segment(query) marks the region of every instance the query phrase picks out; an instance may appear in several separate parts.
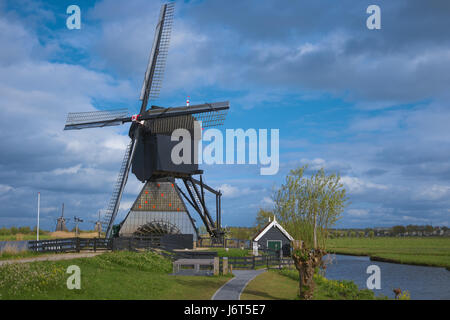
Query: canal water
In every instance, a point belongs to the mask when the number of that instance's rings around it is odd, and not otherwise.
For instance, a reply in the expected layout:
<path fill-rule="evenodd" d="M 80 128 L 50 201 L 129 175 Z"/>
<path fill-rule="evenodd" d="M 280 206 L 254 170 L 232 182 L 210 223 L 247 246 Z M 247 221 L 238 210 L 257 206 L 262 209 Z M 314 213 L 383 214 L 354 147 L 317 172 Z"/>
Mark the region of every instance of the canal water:
<path fill-rule="evenodd" d="M 403 291 L 408 290 L 412 299 L 441 300 L 450 299 L 450 272 L 444 268 L 418 266 L 372 261 L 371 262 L 369 257 L 365 257 L 342 255 L 333 255 L 332 263 L 327 266 L 325 275 L 328 279 L 339 280 L 352 280 L 362 289 L 367 287 L 366 282 L 372 273 L 366 273 L 367 267 L 371 265 L 376 265 L 380 268 L 381 274 L 381 289 L 373 289 L 376 295 L 384 295 L 390 298 L 394 298 L 393 288 L 401 288 Z"/>

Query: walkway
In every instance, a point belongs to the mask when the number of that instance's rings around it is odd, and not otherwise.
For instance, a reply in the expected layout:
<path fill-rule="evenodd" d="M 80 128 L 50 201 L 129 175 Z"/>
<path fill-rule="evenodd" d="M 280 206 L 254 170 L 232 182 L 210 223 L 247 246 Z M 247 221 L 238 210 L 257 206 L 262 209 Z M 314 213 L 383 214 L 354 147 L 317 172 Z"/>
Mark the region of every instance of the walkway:
<path fill-rule="evenodd" d="M 241 293 L 242 293 L 249 282 L 258 275 L 266 271 L 266 269 L 261 269 L 257 270 L 233 270 L 234 277 L 224 285 L 216 291 L 211 300 L 240 300 Z"/>
<path fill-rule="evenodd" d="M 0 266 L 4 264 L 11 263 L 24 263 L 38 261 L 48 261 L 67 260 L 79 258 L 86 258 L 93 257 L 97 255 L 104 253 L 102 252 L 95 252 L 97 253 L 91 252 L 93 253 L 74 253 L 49 255 L 41 256 L 26 258 L 22 258 L 6 260 L 0 260 Z"/>

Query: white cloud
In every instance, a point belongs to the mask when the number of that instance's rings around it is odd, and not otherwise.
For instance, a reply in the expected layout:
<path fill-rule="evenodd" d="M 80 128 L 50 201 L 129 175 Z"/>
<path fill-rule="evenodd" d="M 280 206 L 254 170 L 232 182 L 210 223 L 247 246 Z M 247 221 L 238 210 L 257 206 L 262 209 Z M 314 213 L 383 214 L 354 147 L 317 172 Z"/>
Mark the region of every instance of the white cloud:
<path fill-rule="evenodd" d="M 77 165 L 72 167 L 66 168 L 62 168 L 54 169 L 52 172 L 53 174 L 58 175 L 62 175 L 67 174 L 71 175 L 76 174 L 78 173 L 82 165 L 80 164 Z"/>
<path fill-rule="evenodd" d="M 221 191 L 224 197 L 230 198 L 234 198 L 242 196 L 251 195 L 249 194 L 254 194 L 258 191 L 252 189 L 248 187 L 236 187 L 229 184 L 223 184 L 220 186 L 216 188 Z"/>
<path fill-rule="evenodd" d="M 342 176 L 341 179 L 348 192 L 350 195 L 355 194 L 361 194 L 371 190 L 387 190 L 388 186 L 380 184 L 378 184 L 366 181 L 361 178 L 346 176 Z"/>
<path fill-rule="evenodd" d="M 217 189 L 221 191 L 224 197 L 234 197 L 238 195 L 239 193 L 239 189 L 228 184 L 224 184 L 220 186 Z"/>
<path fill-rule="evenodd" d="M 135 201 L 121 201 L 119 209 L 120 210 L 128 211 L 132 206 L 134 202 Z"/>
<path fill-rule="evenodd" d="M 266 206 L 273 206 L 275 204 L 273 200 L 269 197 L 263 197 L 262 201 L 261 203 Z"/>
<path fill-rule="evenodd" d="M 369 213 L 370 212 L 366 209 L 351 209 L 347 210 L 347 212 L 350 216 L 359 217 L 364 217 L 368 215 Z"/>
<path fill-rule="evenodd" d="M 9 192 L 10 191 L 14 189 L 14 188 L 8 185 L 6 185 L 0 184 L 0 194 Z"/>
<path fill-rule="evenodd" d="M 450 197 L 450 186 L 444 185 L 439 185 L 433 184 L 435 185 L 428 186 L 418 192 L 414 197 L 417 200 L 432 200 L 445 199 L 449 199 Z"/>

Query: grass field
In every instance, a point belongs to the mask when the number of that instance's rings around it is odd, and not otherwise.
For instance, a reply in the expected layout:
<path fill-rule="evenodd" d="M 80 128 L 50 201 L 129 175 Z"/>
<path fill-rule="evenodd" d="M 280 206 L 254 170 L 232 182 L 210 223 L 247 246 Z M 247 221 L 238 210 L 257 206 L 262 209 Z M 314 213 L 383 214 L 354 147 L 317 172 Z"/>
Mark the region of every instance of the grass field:
<path fill-rule="evenodd" d="M 373 239 L 367 238 L 341 238 L 329 239 L 327 245 L 327 249 L 331 252 L 343 254 L 360 255 L 364 255 L 371 256 L 373 260 L 377 260 L 407 264 L 413 264 L 429 266 L 436 266 L 450 268 L 450 238 L 442 237 L 408 237 L 402 238 L 398 237 L 378 237 Z"/>
<path fill-rule="evenodd" d="M 298 272 L 295 270 L 284 269 L 282 270 L 270 270 L 259 275 L 248 284 L 241 296 L 241 300 L 298 300 L 298 294 L 299 290 L 298 285 Z M 359 290 L 353 282 L 347 281 L 341 281 L 329 280 L 318 275 L 315 276 L 316 288 L 314 294 L 314 300 L 371 300 L 376 299 L 374 293 L 368 290 Z"/>
<path fill-rule="evenodd" d="M 210 299 L 216 290 L 229 280 L 229 277 L 219 276 L 208 277 L 204 276 L 171 276 L 172 266 L 170 260 L 154 253 L 115 252 L 103 254 L 92 258 L 84 258 L 52 262 L 48 261 L 6 265 L 0 267 L 0 298 L 5 299 L 176 299 L 187 300 Z M 66 271 L 69 265 L 78 265 L 81 270 L 81 290 L 69 290 L 66 286 L 66 282 L 69 275 Z"/>

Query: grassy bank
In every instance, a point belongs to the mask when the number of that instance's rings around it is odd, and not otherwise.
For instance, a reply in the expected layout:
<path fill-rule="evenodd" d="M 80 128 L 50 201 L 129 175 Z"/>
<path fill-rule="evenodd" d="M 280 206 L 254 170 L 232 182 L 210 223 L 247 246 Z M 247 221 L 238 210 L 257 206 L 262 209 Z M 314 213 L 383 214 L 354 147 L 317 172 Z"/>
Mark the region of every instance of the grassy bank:
<path fill-rule="evenodd" d="M 241 300 L 298 300 L 299 283 L 297 271 L 292 269 L 284 269 L 280 270 L 270 270 L 259 275 L 248 284 L 241 296 Z M 317 274 L 315 277 L 316 288 L 314 294 L 314 300 L 372 300 L 377 299 L 372 291 L 367 289 L 359 290 L 355 283 L 348 281 L 343 281 L 329 280 Z"/>
<path fill-rule="evenodd" d="M 26 251 L 10 250 L 0 251 L 0 261 L 5 260 L 12 260 L 17 259 L 30 258 L 40 256 L 44 256 L 53 255 L 57 253 L 43 253 L 32 251 Z"/>
<path fill-rule="evenodd" d="M 365 255 L 369 256 L 374 260 L 399 263 L 429 266 L 434 266 L 450 268 L 450 238 L 440 237 L 431 237 L 427 238 L 417 237 L 407 237 L 403 238 L 391 237 L 380 237 L 376 238 L 341 238 L 329 239 L 327 243 L 328 250 L 333 253 L 356 255 Z"/>
<path fill-rule="evenodd" d="M 51 262 L 47 261 L 19 264 L 11 264 L 0 267 L 0 294 L 2 299 L 176 299 L 187 300 L 210 299 L 216 290 L 229 280 L 229 277 L 183 276 L 171 276 L 172 266 L 171 261 L 155 253 L 112 252 L 100 255 L 95 257 Z M 69 276 L 66 271 L 69 265 L 78 265 L 81 270 L 81 290 L 69 290 L 66 286 L 66 281 Z"/>
<path fill-rule="evenodd" d="M 49 232 L 39 235 L 39 240 L 45 240 L 65 238 L 75 238 L 75 232 L 56 231 L 58 232 Z M 17 241 L 32 240 L 36 240 L 36 234 L 24 234 L 18 233 L 16 234 L 12 234 L 0 235 L 0 241 Z M 98 232 L 84 231 L 79 234 L 79 237 L 84 238 L 93 238 L 98 237 Z"/>

